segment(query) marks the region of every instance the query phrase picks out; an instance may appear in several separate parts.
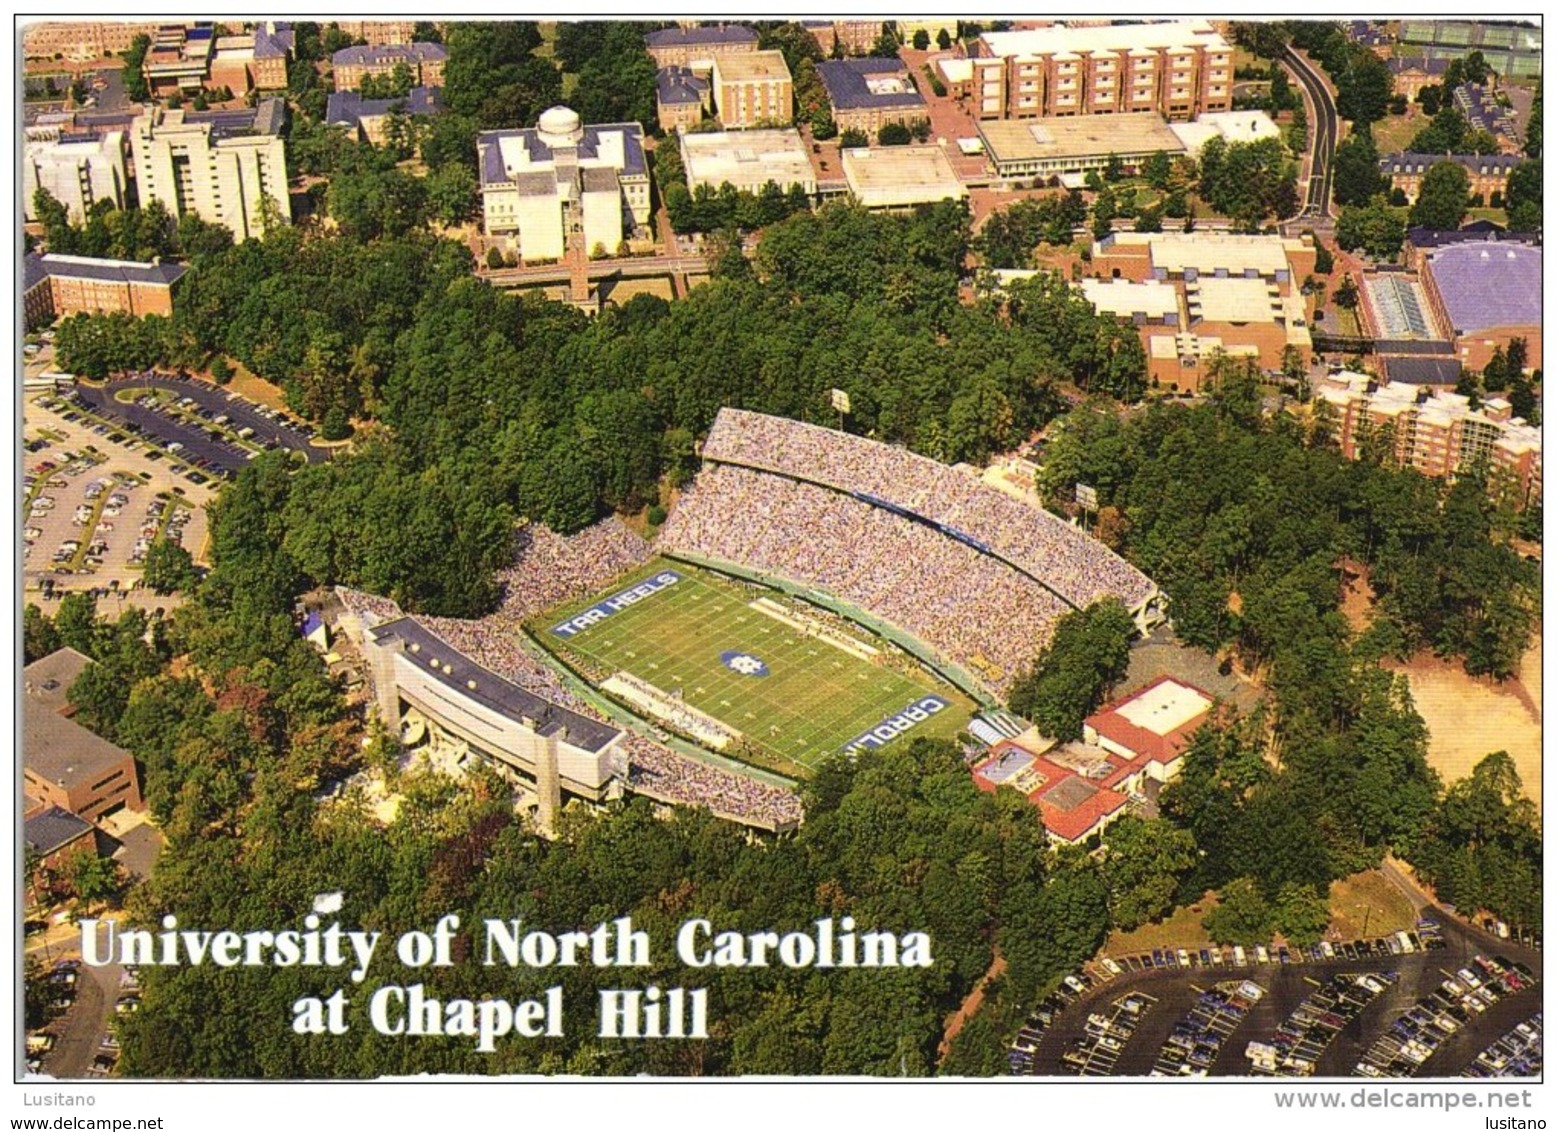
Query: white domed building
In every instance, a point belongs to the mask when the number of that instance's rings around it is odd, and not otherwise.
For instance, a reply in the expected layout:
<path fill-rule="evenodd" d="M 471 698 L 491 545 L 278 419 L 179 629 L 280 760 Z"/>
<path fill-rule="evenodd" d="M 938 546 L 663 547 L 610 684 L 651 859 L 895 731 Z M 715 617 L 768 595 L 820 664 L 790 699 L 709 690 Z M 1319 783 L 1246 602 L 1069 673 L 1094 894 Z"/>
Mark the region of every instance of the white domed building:
<path fill-rule="evenodd" d="M 571 237 L 581 239 L 586 255 L 614 255 L 624 240 L 649 223 L 649 175 L 641 128 L 636 122 L 585 126 L 577 112 L 563 105 L 542 112 L 535 128 L 482 132 L 477 142 L 486 236 L 514 241 L 520 258 L 527 262 L 563 259 Z"/>

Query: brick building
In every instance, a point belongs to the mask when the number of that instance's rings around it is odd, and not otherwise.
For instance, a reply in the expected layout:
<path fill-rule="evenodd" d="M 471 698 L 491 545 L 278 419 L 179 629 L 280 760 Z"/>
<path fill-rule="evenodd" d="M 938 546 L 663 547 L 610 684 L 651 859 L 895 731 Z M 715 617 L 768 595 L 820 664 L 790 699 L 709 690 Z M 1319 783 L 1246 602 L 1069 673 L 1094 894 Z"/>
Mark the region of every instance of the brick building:
<path fill-rule="evenodd" d="M 360 39 L 370 46 L 392 46 L 409 45 L 414 41 L 415 20 L 338 20 L 337 25 L 341 32 L 354 39 Z"/>
<path fill-rule="evenodd" d="M 137 35 L 155 36 L 160 26 L 154 22 L 92 21 L 88 22 L 48 22 L 30 23 L 23 30 L 24 58 L 50 60 L 58 57 L 67 62 L 86 62 L 126 53 Z"/>
<path fill-rule="evenodd" d="M 1379 172 L 1389 180 L 1392 189 L 1399 189 L 1404 193 L 1408 202 L 1414 203 L 1419 195 L 1422 181 L 1433 165 L 1447 161 L 1459 165 L 1466 170 L 1471 196 L 1479 195 L 1484 203 L 1491 202 L 1495 193 L 1501 198 L 1506 194 L 1509 175 L 1522 161 L 1522 157 L 1512 154 L 1425 154 L 1406 152 L 1379 157 Z"/>
<path fill-rule="evenodd" d="M 697 125 L 712 108 L 711 85 L 707 78 L 686 67 L 677 65 L 663 68 L 656 74 L 656 107 L 659 126 L 667 134 L 681 131 Z"/>
<path fill-rule="evenodd" d="M 818 63 L 816 68 L 832 108 L 832 116 L 840 132 L 854 128 L 874 137 L 884 124 L 896 122 L 910 127 L 928 121 L 928 109 L 901 59 L 893 57 L 831 60 Z"/>
<path fill-rule="evenodd" d="M 1421 275 L 1422 288 L 1438 325 L 1448 330 L 1463 366 L 1477 370 L 1483 369 L 1498 346 L 1506 350 L 1510 340 L 1517 337 L 1526 340 L 1530 368 L 1542 369 L 1542 254 L 1539 247 L 1508 241 L 1455 244 L 1438 248 L 1423 256 Z"/>
<path fill-rule="evenodd" d="M 170 318 L 173 312 L 173 291 L 188 269 L 184 265 L 162 263 L 156 260 L 146 263 L 64 255 L 31 253 L 26 258 L 25 280 L 29 286 L 36 279 L 47 280 L 47 307 L 39 300 L 39 314 L 43 316 L 41 324 L 77 313 L 93 314 L 123 312 L 138 317 L 155 314 Z M 28 302 L 28 323 L 33 324 L 33 312 Z"/>
<path fill-rule="evenodd" d="M 987 119 L 1152 112 L 1171 120 L 1188 120 L 1204 112 L 1232 109 L 1233 48 L 1206 20 L 1185 20 L 1159 23 L 1050 28 L 983 34 L 973 47 L 970 108 L 976 118 Z"/>
<path fill-rule="evenodd" d="M 1441 84 L 1451 61 L 1443 58 L 1433 59 L 1392 57 L 1385 62 L 1394 79 L 1394 93 L 1405 97 L 1408 102 L 1414 102 L 1423 88 L 1430 85 Z"/>
<path fill-rule="evenodd" d="M 336 52 L 331 58 L 336 91 L 357 90 L 366 76 L 391 76 L 402 63 L 409 68 L 412 86 L 442 86 L 447 53 L 443 45 L 431 43 L 411 43 L 393 45 L 348 47 Z"/>
<path fill-rule="evenodd" d="M 396 109 L 407 118 L 430 117 L 443 112 L 445 107 L 441 99 L 441 87 L 414 87 L 403 98 L 365 99 L 355 91 L 334 92 L 328 97 L 325 122 L 330 125 L 341 126 L 353 132 L 355 136 L 374 145 L 383 145 L 387 141 L 391 111 Z"/>
<path fill-rule="evenodd" d="M 883 20 L 857 19 L 856 20 L 804 21 L 802 26 L 810 33 L 823 55 L 831 57 L 840 46 L 842 55 L 859 56 L 869 54 L 880 37 L 884 26 Z"/>
<path fill-rule="evenodd" d="M 721 55 L 752 53 L 758 49 L 759 36 L 755 30 L 744 25 L 719 24 L 713 25 L 669 28 L 648 33 L 645 37 L 645 46 L 658 68 L 674 66 L 689 66 L 703 74 L 709 69 L 714 58 Z"/>
<path fill-rule="evenodd" d="M 791 76 L 782 53 L 776 50 L 717 55 L 712 61 L 711 80 L 715 110 L 722 124 L 728 129 L 787 126 L 793 119 L 794 96 Z"/>
<path fill-rule="evenodd" d="M 57 806 L 94 823 L 122 809 L 138 811 L 144 808 L 133 756 L 68 718 L 73 712 L 66 697 L 70 686 L 92 661 L 78 651 L 64 647 L 24 668 L 23 787 L 31 807 Z"/>

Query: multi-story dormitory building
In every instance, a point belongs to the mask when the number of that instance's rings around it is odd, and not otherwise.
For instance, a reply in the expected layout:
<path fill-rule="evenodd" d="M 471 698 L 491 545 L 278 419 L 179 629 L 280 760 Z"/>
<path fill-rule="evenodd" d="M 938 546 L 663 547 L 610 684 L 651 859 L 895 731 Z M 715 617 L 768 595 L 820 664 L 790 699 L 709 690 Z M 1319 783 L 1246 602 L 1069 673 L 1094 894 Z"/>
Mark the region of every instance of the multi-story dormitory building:
<path fill-rule="evenodd" d="M 1510 491 L 1517 506 L 1537 504 L 1542 494 L 1541 430 L 1512 415 L 1509 401 L 1495 397 L 1472 409 L 1468 397 L 1404 384 L 1379 385 L 1366 374 L 1343 371 L 1320 380 L 1315 394 L 1335 410 L 1338 440 L 1348 459 L 1357 459 L 1370 435 L 1389 444 L 1397 463 L 1436 478 L 1449 478 L 1479 460 L 1486 460 L 1493 489 Z"/>
<path fill-rule="evenodd" d="M 1152 112 L 1170 120 L 1188 120 L 1205 111 L 1225 111 L 1232 108 L 1233 47 L 1204 19 L 1160 23 L 1051 28 L 985 34 L 976 41 L 970 87 L 970 106 L 976 118 L 988 119 Z"/>

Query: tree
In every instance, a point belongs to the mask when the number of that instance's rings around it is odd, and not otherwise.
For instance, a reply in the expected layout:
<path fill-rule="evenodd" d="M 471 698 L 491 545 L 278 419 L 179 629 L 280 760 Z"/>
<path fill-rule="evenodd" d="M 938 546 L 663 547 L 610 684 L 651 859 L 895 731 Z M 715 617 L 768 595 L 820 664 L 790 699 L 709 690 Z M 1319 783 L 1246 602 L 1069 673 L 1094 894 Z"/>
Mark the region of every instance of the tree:
<path fill-rule="evenodd" d="M 1164 821 L 1125 816 L 1109 826 L 1102 864 L 1102 876 L 1109 893 L 1109 904 L 1114 928 L 1125 931 L 1162 917 L 1172 910 L 1179 882 L 1195 864 L 1196 852 L 1193 835 Z"/>
<path fill-rule="evenodd" d="M 1365 206 L 1350 206 L 1342 209 L 1336 225 L 1336 241 L 1341 248 L 1348 251 L 1362 250 L 1370 257 L 1378 260 L 1391 259 L 1398 253 L 1405 239 L 1405 225 L 1396 213 L 1392 211 L 1381 197 L 1376 197 Z"/>
<path fill-rule="evenodd" d="M 198 582 L 199 576 L 193 565 L 190 553 L 179 544 L 164 538 L 157 540 L 147 552 L 143 575 L 146 585 L 161 596 L 178 591 L 188 592 Z"/>
<path fill-rule="evenodd" d="M 1274 925 L 1291 945 L 1306 947 L 1318 942 L 1324 935 L 1330 921 L 1330 912 L 1325 895 L 1310 885 L 1288 883 L 1281 887 L 1272 910 Z"/>
<path fill-rule="evenodd" d="M 930 38 L 926 29 L 920 28 L 914 34 L 912 41 L 913 46 L 915 50 L 922 51 L 928 50 L 930 43 Z M 942 33 L 944 36 L 944 28 Z"/>
<path fill-rule="evenodd" d="M 1213 940 L 1220 944 L 1235 944 L 1251 946 L 1267 942 L 1270 938 L 1273 925 L 1272 911 L 1255 882 L 1247 878 L 1240 878 L 1233 881 L 1221 890 L 1219 904 L 1204 915 L 1203 925 Z"/>
<path fill-rule="evenodd" d="M 149 91 L 143 71 L 144 58 L 151 45 L 150 37 L 143 33 L 135 36 L 125 54 L 121 74 L 122 83 L 127 98 L 133 103 L 143 103 L 149 100 Z"/>
<path fill-rule="evenodd" d="M 1505 202 L 1509 215 L 1510 228 L 1517 231 L 1538 231 L 1541 227 L 1543 194 L 1541 165 L 1538 161 L 1525 160 L 1510 171 Z"/>
<path fill-rule="evenodd" d="M 451 163 L 431 172 L 426 179 L 427 200 L 431 215 L 447 227 L 464 222 L 476 214 L 479 202 L 479 189 L 474 176 L 465 165 Z"/>
<path fill-rule="evenodd" d="M 853 127 L 843 130 L 840 136 L 840 144 L 842 148 L 863 148 L 869 146 L 869 136 L 863 131 Z"/>
<path fill-rule="evenodd" d="M 1110 153 L 1107 158 L 1103 174 L 1104 181 L 1111 183 L 1119 181 L 1123 176 L 1123 164 L 1117 153 Z"/>
<path fill-rule="evenodd" d="M 1438 84 L 1426 84 L 1419 90 L 1416 100 L 1421 106 L 1424 114 L 1430 118 L 1435 116 L 1440 110 L 1442 105 L 1443 87 Z"/>
<path fill-rule="evenodd" d="M 1118 600 L 1108 599 L 1060 617 L 1051 642 L 1040 652 L 1032 671 L 1024 675 L 1012 689 L 1011 709 L 1036 721 L 1046 736 L 1064 741 L 1080 738 L 1083 719 L 1096 709 L 1111 686 L 1122 677 L 1128 663 L 1129 641 L 1134 632 L 1134 621 Z"/>
<path fill-rule="evenodd" d="M 909 128 L 901 122 L 897 121 L 883 123 L 878 132 L 877 139 L 878 144 L 882 146 L 896 146 L 909 144 L 913 139 Z"/>
<path fill-rule="evenodd" d="M 61 640 L 53 624 L 37 605 L 28 602 L 24 609 L 23 625 L 24 649 L 24 663 L 28 664 L 52 653 L 61 647 Z"/>
<path fill-rule="evenodd" d="M 1144 160 L 1141 171 L 1148 184 L 1160 191 L 1166 191 L 1169 186 L 1172 174 L 1171 160 L 1165 151 L 1155 151 Z"/>
<path fill-rule="evenodd" d="M 1342 117 L 1359 125 L 1376 121 L 1386 116 L 1393 86 L 1393 77 L 1382 59 L 1372 51 L 1360 46 L 1350 54 L 1350 60 L 1342 73 L 1335 77 L 1337 92 L 1337 109 Z"/>
<path fill-rule="evenodd" d="M 84 905 L 91 905 L 100 902 L 116 903 L 124 892 L 125 879 L 118 864 L 110 858 L 102 857 L 93 851 L 81 851 L 71 858 L 67 872 L 68 880 L 78 899 Z"/>
<path fill-rule="evenodd" d="M 1352 276 L 1349 274 L 1344 276 L 1341 283 L 1334 293 L 1334 300 L 1337 306 L 1349 310 L 1355 310 L 1359 301 L 1359 291 Z"/>
<path fill-rule="evenodd" d="M 1333 189 L 1336 202 L 1342 206 L 1363 204 L 1379 193 L 1387 190 L 1387 182 L 1379 171 L 1377 151 L 1370 130 L 1358 129 L 1339 145 L 1335 150 Z"/>
<path fill-rule="evenodd" d="M 949 50 L 952 45 L 952 38 L 947 29 L 943 27 L 938 31 L 936 39 L 937 46 L 941 50 Z"/>
<path fill-rule="evenodd" d="M 1430 166 L 1423 178 L 1418 197 L 1409 214 L 1409 220 L 1412 225 L 1436 229 L 1457 229 L 1467 210 L 1469 199 L 1469 179 L 1464 167 L 1454 161 L 1439 161 Z"/>

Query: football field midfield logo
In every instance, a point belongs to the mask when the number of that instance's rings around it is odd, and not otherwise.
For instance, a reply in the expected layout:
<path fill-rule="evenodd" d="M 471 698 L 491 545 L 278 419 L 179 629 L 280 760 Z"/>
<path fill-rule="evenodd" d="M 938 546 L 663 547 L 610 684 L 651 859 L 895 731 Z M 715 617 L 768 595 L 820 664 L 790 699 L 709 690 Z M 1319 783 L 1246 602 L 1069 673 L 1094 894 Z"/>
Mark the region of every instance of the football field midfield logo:
<path fill-rule="evenodd" d="M 721 654 L 721 662 L 730 670 L 745 676 L 760 677 L 768 675 L 770 670 L 764 661 L 757 657 L 739 650 L 727 650 Z"/>

